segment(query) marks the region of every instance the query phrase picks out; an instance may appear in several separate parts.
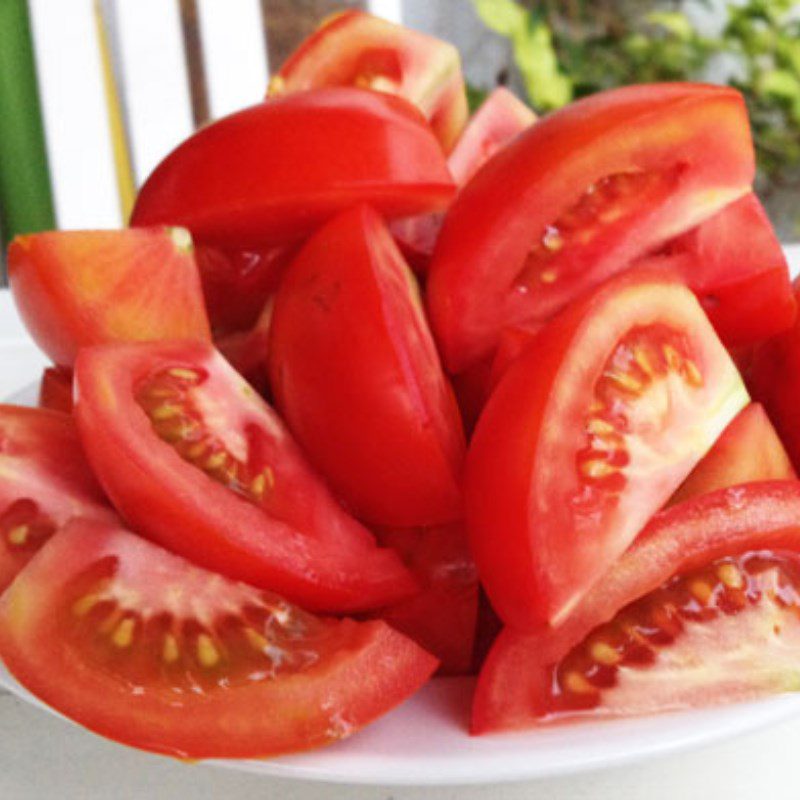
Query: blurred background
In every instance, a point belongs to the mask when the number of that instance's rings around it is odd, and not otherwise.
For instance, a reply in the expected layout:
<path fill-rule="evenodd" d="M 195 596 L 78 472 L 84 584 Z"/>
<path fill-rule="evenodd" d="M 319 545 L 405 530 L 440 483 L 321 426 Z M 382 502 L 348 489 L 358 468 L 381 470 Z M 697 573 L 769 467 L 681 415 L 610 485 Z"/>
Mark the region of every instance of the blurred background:
<path fill-rule="evenodd" d="M 637 0 L 377 0 L 358 2 L 335 0 L 0 0 L 0 233 L 5 244 L 15 233 L 52 228 L 118 227 L 126 221 L 136 189 L 161 158 L 196 127 L 263 98 L 269 74 L 324 17 L 345 7 L 358 7 L 452 41 L 460 48 L 473 103 L 497 83 L 507 84 L 541 113 L 554 109 L 577 97 L 625 83 L 664 80 L 704 80 L 733 85 L 744 93 L 750 109 L 759 162 L 758 190 L 785 242 L 800 239 L 800 0 L 680 0 L 648 3 Z"/>

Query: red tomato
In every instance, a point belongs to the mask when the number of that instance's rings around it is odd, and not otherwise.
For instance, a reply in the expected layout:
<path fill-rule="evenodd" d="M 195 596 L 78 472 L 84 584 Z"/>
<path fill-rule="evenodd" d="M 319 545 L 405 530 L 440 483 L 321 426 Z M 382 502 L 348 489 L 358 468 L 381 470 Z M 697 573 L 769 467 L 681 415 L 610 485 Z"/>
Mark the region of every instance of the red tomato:
<path fill-rule="evenodd" d="M 0 405 L 0 543 L 0 594 L 9 585 L 15 576 L 49 538 L 71 518 L 78 516 L 111 520 L 115 518 L 86 463 L 73 421 L 66 415 L 55 411 Z"/>
<path fill-rule="evenodd" d="M 755 195 L 749 193 L 694 229 L 668 243 L 659 254 L 644 260 L 647 265 L 653 267 L 661 266 L 675 270 L 695 292 L 723 342 L 729 347 L 749 345 L 791 328 L 795 320 L 797 305 L 793 296 L 788 266 L 782 247 L 763 208 Z"/>
<path fill-rule="evenodd" d="M 268 97 L 332 86 L 355 86 L 401 96 L 418 107 L 430 124 L 445 151 L 450 150 L 467 122 L 468 108 L 459 52 L 452 44 L 357 10 L 350 10 L 328 17 L 312 35 L 305 39 L 270 82 Z"/>
<path fill-rule="evenodd" d="M 217 247 L 198 245 L 196 255 L 210 321 L 216 337 L 252 329 L 268 301 L 277 289 L 284 272 L 295 252 L 295 248 L 284 246 L 252 251 L 243 250 L 226 252 Z"/>
<path fill-rule="evenodd" d="M 748 385 L 753 395 L 753 399 L 762 403 L 791 459 L 795 469 L 800 469 L 800 376 L 800 320 L 796 320 L 792 329 L 757 346 L 751 353 L 748 368 Z M 795 298 L 800 299 L 800 278 L 794 281 Z"/>
<path fill-rule="evenodd" d="M 377 548 L 373 536 L 342 510 L 317 475 L 312 471 L 274 412 L 212 347 L 197 342 L 93 347 L 82 351 L 75 366 L 78 398 L 75 414 L 88 458 L 112 501 L 134 529 L 200 565 L 280 593 L 310 609 L 329 611 L 367 610 L 395 601 L 413 592 L 416 584 L 393 552 Z"/>
<path fill-rule="evenodd" d="M 753 402 L 738 414 L 670 500 L 670 505 L 726 487 L 757 481 L 792 479 L 797 477 L 786 452 L 775 430 L 761 405 Z"/>
<path fill-rule="evenodd" d="M 53 367 L 43 370 L 39 391 L 38 407 L 71 414 L 73 407 L 73 397 L 72 386 L 73 380 L 71 370 Z"/>
<path fill-rule="evenodd" d="M 447 675 L 467 674 L 472 667 L 477 622 L 479 589 L 477 572 L 468 550 L 465 531 L 462 522 L 449 525 L 432 528 L 382 530 L 377 533 L 379 541 L 399 553 L 422 587 L 416 595 L 380 611 L 375 614 L 412 639 L 440 660 L 440 673 Z"/>
<path fill-rule="evenodd" d="M 384 623 L 316 618 L 270 593 L 209 573 L 115 526 L 79 519 L 51 540 L 0 601 L 0 655 L 16 679 L 55 709 L 92 730 L 124 744 L 183 758 L 253 758 L 311 748 L 345 738 L 403 701 L 425 682 L 437 665 L 435 659 Z"/>
<path fill-rule="evenodd" d="M 756 483 L 724 489 L 679 504 L 657 515 L 631 547 L 584 598 L 564 625 L 523 635 L 507 628 L 499 637 L 482 670 L 474 700 L 472 730 L 477 733 L 523 728 L 569 715 L 585 714 L 619 716 L 748 699 L 770 693 L 797 689 L 797 662 L 800 657 L 800 484 L 794 481 Z"/>
<path fill-rule="evenodd" d="M 72 367 L 79 347 L 118 341 L 145 341 L 175 338 L 211 340 L 190 235 L 184 229 L 159 227 L 144 230 L 100 231 L 55 231 L 19 236 L 11 244 L 7 253 L 10 286 L 21 316 L 35 342 L 59 366 Z"/>
<path fill-rule="evenodd" d="M 590 296 L 570 306 L 544 330 L 507 371 L 481 415 L 470 446 L 465 474 L 465 506 L 473 555 L 491 602 L 505 623 L 525 630 L 542 622 L 559 623 L 628 546 L 649 519 L 665 503 L 749 398 L 739 375 L 690 290 L 664 274 L 630 271 L 605 284 Z"/>
<path fill-rule="evenodd" d="M 269 337 L 273 307 L 272 297 L 267 303 L 257 321 L 251 330 L 229 334 L 217 340 L 215 344 L 221 353 L 241 376 L 264 397 L 269 397 L 268 357 Z"/>
<path fill-rule="evenodd" d="M 289 426 L 313 462 L 357 516 L 377 525 L 408 527 L 437 524 L 462 518 L 460 477 L 465 445 L 457 404 L 442 370 L 419 300 L 418 289 L 384 222 L 370 209 L 363 206 L 341 214 L 311 238 L 287 272 L 276 298 L 271 329 L 270 352 L 271 382 L 276 401 Z"/>
<path fill-rule="evenodd" d="M 239 249 L 260 248 L 299 240 L 334 214 L 359 202 L 370 202 L 388 217 L 400 217 L 445 208 L 455 190 L 439 145 L 417 110 L 400 97 L 350 87 L 304 92 L 248 108 L 202 128 L 164 159 L 142 187 L 131 219 L 138 226 L 166 222 L 186 225 L 200 242 Z"/>
<path fill-rule="evenodd" d="M 542 324 L 578 296 L 630 265 L 633 261 L 694 226 L 749 191 L 754 174 L 754 158 L 745 105 L 739 92 L 726 88 L 688 84 L 636 85 L 598 94 L 569 105 L 537 123 L 487 163 L 459 195 L 448 214 L 431 267 L 427 298 L 431 322 L 449 371 L 457 372 L 495 350 L 502 328 L 513 324 Z"/>
<path fill-rule="evenodd" d="M 492 91 L 471 119 L 448 159 L 448 167 L 459 188 L 466 184 L 483 164 L 517 135 L 536 121 L 535 113 L 505 88 L 499 87 Z M 444 218 L 444 214 L 428 214 L 395 221 L 390 228 L 411 265 L 419 272 L 426 272 Z"/>

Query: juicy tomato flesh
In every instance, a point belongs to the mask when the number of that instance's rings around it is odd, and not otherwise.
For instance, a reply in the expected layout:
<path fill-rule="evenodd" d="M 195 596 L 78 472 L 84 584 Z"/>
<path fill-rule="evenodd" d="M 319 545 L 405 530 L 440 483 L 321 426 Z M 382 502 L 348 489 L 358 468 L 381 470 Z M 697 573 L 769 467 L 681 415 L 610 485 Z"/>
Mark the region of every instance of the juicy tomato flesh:
<path fill-rule="evenodd" d="M 436 660 L 384 624 L 318 618 L 274 595 L 202 570 L 117 527 L 79 520 L 54 537 L 13 585 L 0 604 L 0 654 L 14 675 L 56 709 L 101 734 L 130 745 L 183 758 L 256 757 L 317 746 L 344 738 L 413 693 L 435 669 Z M 360 680 L 362 669 L 370 681 Z"/>
<path fill-rule="evenodd" d="M 43 370 L 39 391 L 38 403 L 39 407 L 70 414 L 73 408 L 73 380 L 71 371 L 55 367 L 50 367 Z"/>
<path fill-rule="evenodd" d="M 601 710 L 634 713 L 647 710 L 653 699 L 628 695 L 620 688 L 627 681 L 648 682 L 655 687 L 659 679 L 670 682 L 662 708 L 701 704 L 703 692 L 712 689 L 713 683 L 704 686 L 697 662 L 714 683 L 721 677 L 736 680 L 736 669 L 767 670 L 772 659 L 776 670 L 785 668 L 789 653 L 779 657 L 778 652 L 788 645 L 796 658 L 800 642 L 797 619 L 800 614 L 800 559 L 796 554 L 784 555 L 758 551 L 715 560 L 700 569 L 671 578 L 665 585 L 619 611 L 613 620 L 596 629 L 553 668 L 552 691 L 540 713 L 546 716 Z M 737 617 L 747 628 L 738 627 L 737 647 L 747 651 L 732 658 L 723 649 L 708 653 L 707 643 L 715 628 L 733 628 Z M 698 673 L 701 680 L 682 685 L 681 670 Z M 765 647 L 760 664 L 755 658 L 759 646 Z M 750 630 L 751 622 L 752 617 L 752 638 L 745 639 L 743 630 Z M 778 680 L 787 686 L 785 675 Z"/>

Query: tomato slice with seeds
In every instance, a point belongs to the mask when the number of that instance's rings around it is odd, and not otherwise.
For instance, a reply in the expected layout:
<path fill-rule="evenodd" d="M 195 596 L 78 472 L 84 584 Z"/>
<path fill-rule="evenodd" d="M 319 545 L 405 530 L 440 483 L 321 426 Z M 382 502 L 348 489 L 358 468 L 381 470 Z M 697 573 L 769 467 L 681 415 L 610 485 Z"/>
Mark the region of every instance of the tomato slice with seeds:
<path fill-rule="evenodd" d="M 407 527 L 444 523 L 462 518 L 460 479 L 465 448 L 463 432 L 456 402 L 442 368 L 420 304 L 418 289 L 384 222 L 370 208 L 362 206 L 339 215 L 310 239 L 290 267 L 276 298 L 270 333 L 270 373 L 277 404 L 289 426 L 313 462 L 357 516 L 377 525 Z"/>
<path fill-rule="evenodd" d="M 196 342 L 92 347 L 81 352 L 76 367 L 78 398 L 75 414 L 88 457 L 111 500 L 135 530 L 206 568 L 276 591 L 309 609 L 331 611 L 365 610 L 390 603 L 413 592 L 416 584 L 393 551 L 378 548 L 372 535 L 341 508 L 290 437 L 277 415 L 213 348 Z"/>
<path fill-rule="evenodd" d="M 465 509 L 472 550 L 488 595 L 504 622 L 522 629 L 562 621 L 677 488 L 749 399 L 738 372 L 691 292 L 675 280 L 656 273 L 628 271 L 569 308 L 540 333 L 506 373 L 484 409 L 471 442 L 465 474 Z"/>
<path fill-rule="evenodd" d="M 418 593 L 374 614 L 412 639 L 440 660 L 439 673 L 445 675 L 465 675 L 472 669 L 477 623 L 479 588 L 477 571 L 470 555 L 463 523 L 426 528 L 379 530 L 375 533 L 381 543 L 396 550 L 419 581 L 421 588 Z"/>
<path fill-rule="evenodd" d="M 0 405 L 0 592 L 4 591 L 16 575 L 50 537 L 70 519 L 77 516 L 113 520 L 115 515 L 107 503 L 85 460 L 73 420 L 67 415 L 55 411 L 5 405 Z"/>
<path fill-rule="evenodd" d="M 657 515 L 628 550 L 584 598 L 564 625 L 525 634 L 506 628 L 498 638 L 482 670 L 474 700 L 472 726 L 474 733 L 517 729 L 577 716 L 620 716 L 751 699 L 771 693 L 797 689 L 800 648 L 800 484 L 796 481 L 769 481 L 730 487 L 683 502 Z"/>
<path fill-rule="evenodd" d="M 436 667 L 436 659 L 384 623 L 317 618 L 273 594 L 209 573 L 116 526 L 79 519 L 53 538 L 17 579 L 0 602 L 0 656 L 18 681 L 59 712 L 94 731 L 129 746 L 182 758 L 255 758 L 320 746 L 346 737 L 403 701 L 424 683 Z"/>
<path fill-rule="evenodd" d="M 301 240 L 335 214 L 360 202 L 369 202 L 390 219 L 446 208 L 455 191 L 441 148 L 417 109 L 400 97 L 356 88 L 329 88 L 297 93 L 239 111 L 202 128 L 168 155 L 148 178 L 140 192 L 131 219 L 132 225 L 179 224 L 186 226 L 200 243 L 235 250 L 264 249 Z"/>
<path fill-rule="evenodd" d="M 71 369 L 79 348 L 108 342 L 177 339 L 211 340 L 190 234 L 185 229 L 156 227 L 142 230 L 97 231 L 53 231 L 19 236 L 11 243 L 8 253 L 9 282 L 15 302 L 30 334 L 42 350 L 59 366 Z"/>
<path fill-rule="evenodd" d="M 72 371 L 55 367 L 44 369 L 40 383 L 38 403 L 39 407 L 70 414 L 73 408 Z"/>
<path fill-rule="evenodd" d="M 750 191 L 754 173 L 754 156 L 745 106 L 741 95 L 732 89 L 694 84 L 636 85 L 601 93 L 571 104 L 541 120 L 491 159 L 459 194 L 448 214 L 431 266 L 427 300 L 433 329 L 449 371 L 456 373 L 493 352 L 504 326 L 543 323 L 577 297 Z"/>
<path fill-rule="evenodd" d="M 797 477 L 779 437 L 761 405 L 757 403 L 751 403 L 733 420 L 670 500 L 670 505 L 729 486 L 757 481 L 792 479 Z"/>
<path fill-rule="evenodd" d="M 305 39 L 270 81 L 268 95 L 272 97 L 331 86 L 355 86 L 401 96 L 415 104 L 425 116 L 445 151 L 450 151 L 467 121 L 468 109 L 464 82 L 458 50 L 450 43 L 358 10 L 349 10 L 328 17 L 313 34 Z"/>

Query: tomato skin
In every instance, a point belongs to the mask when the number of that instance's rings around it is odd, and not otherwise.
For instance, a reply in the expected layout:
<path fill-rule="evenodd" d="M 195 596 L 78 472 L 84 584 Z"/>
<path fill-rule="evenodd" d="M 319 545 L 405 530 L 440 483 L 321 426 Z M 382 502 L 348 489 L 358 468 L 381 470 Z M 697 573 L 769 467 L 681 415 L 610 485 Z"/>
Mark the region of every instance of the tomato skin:
<path fill-rule="evenodd" d="M 793 294 L 787 261 L 779 240 L 764 209 L 755 194 L 751 192 L 728 206 L 700 225 L 668 243 L 660 255 L 646 261 L 655 267 L 662 258 L 664 267 L 675 270 L 696 293 L 718 334 L 726 346 L 736 348 L 754 344 L 791 328 L 796 318 L 797 304 Z"/>
<path fill-rule="evenodd" d="M 212 347 L 186 341 L 145 345 L 121 345 L 90 348 L 81 351 L 76 365 L 77 401 L 75 416 L 89 461 L 116 508 L 135 530 L 206 568 L 276 591 L 309 609 L 333 612 L 366 610 L 393 602 L 412 593 L 417 585 L 394 553 L 377 547 L 371 534 L 341 508 L 310 467 L 274 412 Z M 174 367 L 208 373 L 206 382 L 196 389 L 204 410 L 202 431 L 208 434 L 210 417 L 214 435 L 223 430 L 226 442 L 242 437 L 248 464 L 262 452 L 271 472 L 268 500 L 276 504 L 274 514 L 204 473 L 196 464 L 187 461 L 158 435 L 135 395 L 150 378 Z"/>
<path fill-rule="evenodd" d="M 84 457 L 73 420 L 67 415 L 57 411 L 5 405 L 0 405 L 0 566 L 0 594 L 10 584 L 14 577 L 35 554 L 47 538 L 60 529 L 74 516 L 111 520 L 116 519 Z M 35 506 L 27 509 L 20 504 Z M 23 537 L 16 540 L 15 533 Z"/>
<path fill-rule="evenodd" d="M 132 225 L 183 224 L 204 244 L 241 249 L 280 245 L 300 240 L 337 212 L 359 202 L 369 202 L 390 218 L 443 209 L 455 192 L 441 149 L 418 111 L 400 97 L 352 88 L 334 88 L 303 92 L 250 107 L 204 127 L 179 146 L 155 169 L 140 191 L 132 217 Z"/>
<path fill-rule="evenodd" d="M 446 219 L 431 266 L 427 298 L 431 324 L 449 371 L 456 372 L 494 351 L 501 330 L 508 325 L 545 322 L 568 303 L 662 243 L 691 228 L 749 190 L 754 174 L 754 156 L 743 98 L 734 90 L 695 84 L 662 84 L 633 86 L 596 94 L 547 116 L 492 158 L 459 194 Z M 672 176 L 654 195 L 658 201 L 635 204 L 624 218 L 603 224 L 588 244 L 569 242 L 551 256 L 548 277 L 532 288 L 520 283 L 532 245 L 544 240 L 548 227 L 577 204 L 589 189 L 611 175 Z"/>
<path fill-rule="evenodd" d="M 758 481 L 777 480 L 790 480 L 797 477 L 786 452 L 775 430 L 761 405 L 757 403 L 751 403 L 734 419 L 670 500 L 671 505 L 730 486 Z"/>
<path fill-rule="evenodd" d="M 156 227 L 144 230 L 98 231 L 53 231 L 19 236 L 11 243 L 8 253 L 9 281 L 16 305 L 32 337 L 43 351 L 60 367 L 71 368 L 80 347 L 116 341 L 140 341 L 176 338 L 210 340 L 210 331 L 189 235 L 183 229 Z"/>
<path fill-rule="evenodd" d="M 525 634 L 506 628 L 498 638 L 483 667 L 475 693 L 471 730 L 473 735 L 532 727 L 542 722 L 537 716 L 537 709 L 550 686 L 552 667 L 595 628 L 611 619 L 620 608 L 656 589 L 672 576 L 699 567 L 722 556 L 753 550 L 787 551 L 800 554 L 800 483 L 794 480 L 758 482 L 727 488 L 680 503 L 656 515 L 626 553 L 615 563 L 604 577 L 583 599 L 563 625 Z"/>
<path fill-rule="evenodd" d="M 348 10 L 327 18 L 288 58 L 270 84 L 268 97 L 272 97 L 329 86 L 359 86 L 401 96 L 415 104 L 425 116 L 445 151 L 450 151 L 467 121 L 468 111 L 465 89 L 458 50 L 449 43 L 358 10 Z"/>
<path fill-rule="evenodd" d="M 38 403 L 39 407 L 71 414 L 73 407 L 72 384 L 73 379 L 71 371 L 55 367 L 48 367 L 43 372 L 39 392 Z"/>
<path fill-rule="evenodd" d="M 506 372 L 483 411 L 471 441 L 466 464 L 464 492 L 468 535 L 481 579 L 495 609 L 505 623 L 524 630 L 548 621 L 555 624 L 628 546 L 652 514 L 664 504 L 748 399 L 738 373 L 690 291 L 672 279 L 658 274 L 628 271 L 580 302 L 574 303 L 545 328 Z M 629 332 L 657 324 L 679 332 L 703 378 L 687 396 L 675 392 L 660 405 L 659 389 L 641 389 L 638 402 L 625 412 L 634 422 L 615 423 L 621 443 L 613 447 L 626 458 L 613 474 L 625 478 L 621 489 L 595 491 L 591 473 L 580 472 L 581 456 L 600 447 L 588 431 L 590 413 L 600 382 L 610 380 L 606 361 Z M 594 505 L 586 511 L 581 498 L 587 495 L 616 498 L 609 507 Z M 647 477 L 638 473 L 640 463 Z"/>
<path fill-rule="evenodd" d="M 382 619 L 413 640 L 440 660 L 439 675 L 460 675 L 469 673 L 472 667 L 477 623 L 479 587 L 477 573 L 469 552 L 463 522 L 449 525 L 430 528 L 379 530 L 376 534 L 382 545 L 391 547 L 397 551 L 417 578 L 422 588 L 416 595 L 375 613 L 376 617 Z"/>
<path fill-rule="evenodd" d="M 291 265 L 276 298 L 270 334 L 270 374 L 277 405 L 309 457 L 357 516 L 379 526 L 409 527 L 447 522 L 461 518 L 460 475 L 465 447 L 459 413 L 421 309 L 414 280 L 382 220 L 370 208 L 360 207 L 338 216 L 311 238 Z"/>
<path fill-rule="evenodd" d="M 226 600 L 234 606 L 239 595 L 248 595 L 252 590 L 196 568 L 156 546 L 114 526 L 79 519 L 52 539 L 0 600 L 0 654 L 8 668 L 23 685 L 60 712 L 96 732 L 126 745 L 185 759 L 261 757 L 311 748 L 348 736 L 407 698 L 426 681 L 436 667 L 436 659 L 381 622 L 356 623 L 350 620 L 323 621 L 333 642 L 314 666 L 230 686 L 197 687 L 197 691 L 177 693 L 167 682 L 165 666 L 157 661 L 159 649 L 149 657 L 155 661 L 136 686 L 115 667 L 124 652 L 121 648 L 114 661 L 101 667 L 64 632 L 63 620 L 69 598 L 69 581 L 99 562 L 116 561 L 118 573 L 129 579 L 131 588 L 152 599 L 156 611 L 171 610 L 168 589 L 177 590 L 188 573 L 199 586 L 215 584 L 217 593 L 212 601 L 199 597 L 213 612 L 224 612 Z M 303 614 L 283 603 L 284 615 Z"/>

